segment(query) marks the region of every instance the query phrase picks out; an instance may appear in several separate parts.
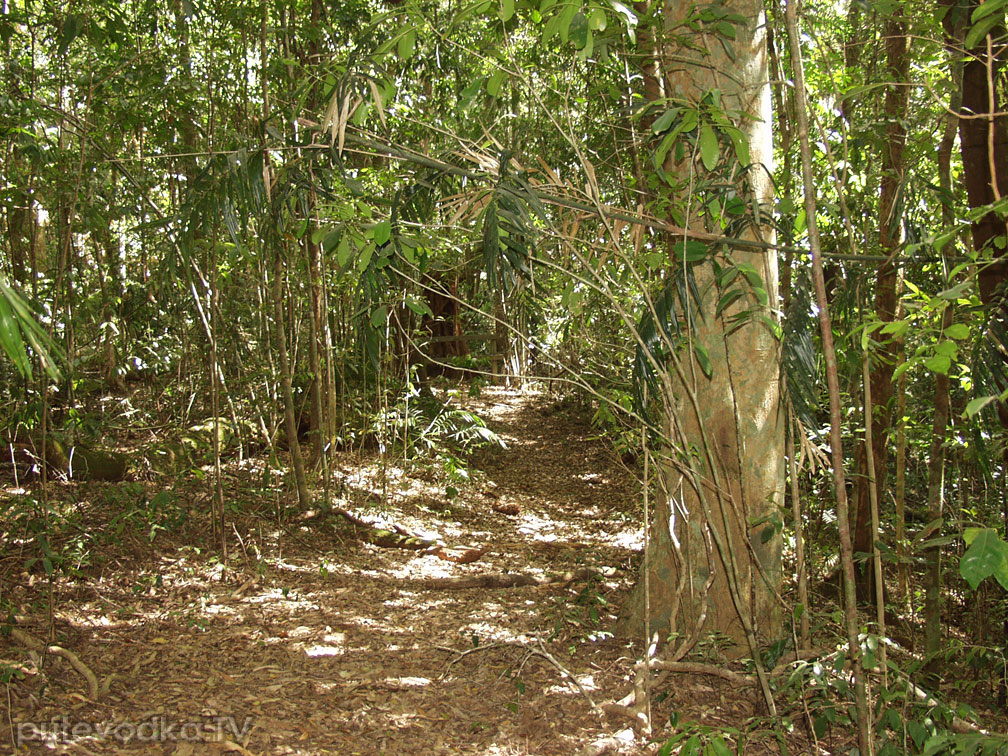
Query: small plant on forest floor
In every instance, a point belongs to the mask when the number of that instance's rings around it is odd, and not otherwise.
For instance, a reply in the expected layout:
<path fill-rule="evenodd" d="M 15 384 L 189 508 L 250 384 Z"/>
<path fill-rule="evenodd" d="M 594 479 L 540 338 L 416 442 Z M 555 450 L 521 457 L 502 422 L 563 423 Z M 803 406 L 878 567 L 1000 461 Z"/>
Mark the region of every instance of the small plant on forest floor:
<path fill-rule="evenodd" d="M 604 437 L 609 439 L 614 449 L 621 459 L 634 459 L 640 449 L 640 430 L 626 422 L 625 418 L 633 409 L 633 396 L 627 391 L 615 388 L 606 392 L 605 400 L 600 400 L 598 408 L 590 419 L 593 425 L 601 430 Z"/>
<path fill-rule="evenodd" d="M 444 402 L 428 390 L 423 390 L 411 380 L 393 405 L 375 417 L 372 423 L 372 432 L 378 440 L 380 449 L 390 449 L 394 441 L 402 449 L 405 459 L 410 460 L 418 456 L 433 454 L 444 463 L 449 472 L 456 472 L 465 468 L 461 455 L 466 452 L 489 445 L 507 448 L 499 436 L 486 426 L 482 418 L 471 412 L 452 405 L 450 397 Z"/>
<path fill-rule="evenodd" d="M 504 673 L 510 678 L 515 690 L 516 695 L 504 704 L 513 714 L 518 714 L 520 706 L 520 697 L 524 696 L 526 692 L 526 686 L 520 676 L 520 671 L 516 670 L 509 670 Z"/>
<path fill-rule="evenodd" d="M 574 628 L 573 632 L 574 638 L 580 641 L 589 640 L 599 640 L 612 635 L 608 632 L 598 630 L 602 612 L 607 611 L 609 604 L 602 591 L 604 586 L 598 576 L 591 576 L 584 585 L 573 597 L 569 595 L 557 596 L 553 598 L 552 617 L 552 630 L 548 639 L 554 640 L 561 636 L 567 627 Z M 572 652 L 576 646 L 572 646 Z"/>
<path fill-rule="evenodd" d="M 24 567 L 30 570 L 40 565 L 48 578 L 60 573 L 72 576 L 79 575 L 81 570 L 91 565 L 93 537 L 82 524 L 80 515 L 77 511 L 44 503 L 32 496 L 14 496 L 0 514 L 7 530 L 5 541 L 11 544 L 31 544 Z"/>
<path fill-rule="evenodd" d="M 735 645 L 735 641 L 729 636 L 720 632 L 713 632 L 706 635 L 697 642 L 697 650 L 702 656 L 704 660 L 710 663 L 715 663 L 723 661 L 726 650 Z"/>
<path fill-rule="evenodd" d="M 127 528 L 133 531 L 142 532 L 149 542 L 153 542 L 159 532 L 175 532 L 188 520 L 188 512 L 181 504 L 178 495 L 170 490 L 162 490 L 149 500 L 145 488 L 141 483 L 124 483 L 108 489 L 105 494 L 106 502 L 121 511 L 109 521 L 106 531 L 106 540 L 120 537 Z"/>
<path fill-rule="evenodd" d="M 965 734 L 952 730 L 956 716 L 964 720 L 976 719 L 975 712 L 962 703 L 954 710 L 933 694 L 921 699 L 919 690 L 908 681 L 920 678 L 924 671 L 924 662 L 915 659 L 905 671 L 891 656 L 888 661 L 888 685 L 884 687 L 876 676 L 878 636 L 864 635 L 862 641 L 866 670 L 870 674 L 875 702 L 875 753 L 879 756 L 957 754 L 1008 754 L 1008 740 L 978 732 Z M 853 727 L 853 690 L 849 680 L 846 654 L 838 652 L 822 659 L 796 662 L 791 674 L 778 690 L 778 697 L 789 703 L 807 719 L 814 740 L 845 740 Z"/>
<path fill-rule="evenodd" d="M 743 753 L 744 739 L 738 730 L 727 727 L 717 728 L 690 722 L 679 721 L 678 714 L 674 711 L 670 716 L 670 724 L 679 731 L 662 744 L 658 751 L 658 756 L 670 756 L 674 753 L 680 756 L 730 756 Z M 733 740 L 738 745 L 733 748 L 727 744 Z"/>

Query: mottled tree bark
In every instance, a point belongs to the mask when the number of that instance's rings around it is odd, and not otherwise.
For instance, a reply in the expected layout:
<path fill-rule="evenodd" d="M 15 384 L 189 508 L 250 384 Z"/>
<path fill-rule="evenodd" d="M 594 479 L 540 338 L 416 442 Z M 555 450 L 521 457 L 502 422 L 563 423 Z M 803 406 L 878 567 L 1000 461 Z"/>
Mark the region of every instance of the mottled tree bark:
<path fill-rule="evenodd" d="M 762 518 L 783 505 L 784 469 L 784 425 L 780 399 L 779 343 L 766 323 L 754 317 L 735 328 L 731 318 L 750 307 L 771 318 L 771 308 L 745 296 L 716 316 L 720 293 L 711 262 L 694 268 L 704 317 L 692 312 L 691 341 L 706 351 L 713 369 L 707 378 L 687 347 L 670 365 L 671 393 L 666 399 L 670 459 L 664 470 L 664 493 L 657 498 L 647 557 L 651 632 L 677 635 L 687 643 L 711 632 L 730 638 L 729 656 L 750 655 L 756 642 L 778 637 L 782 624 L 776 594 L 781 582 L 781 543 L 779 533 Z M 659 56 L 672 96 L 698 104 L 710 90 L 720 90 L 724 112 L 746 114 L 735 123 L 748 137 L 752 164 L 739 182 L 750 199 L 763 204 L 771 199 L 769 174 L 772 169 L 771 105 L 763 6 L 758 0 L 735 0 L 729 9 L 747 20 L 737 26 L 731 59 L 718 36 L 702 34 L 691 38 L 698 46 L 689 50 L 667 44 Z M 746 263 L 758 272 L 771 303 L 776 305 L 778 293 L 777 261 L 774 252 L 737 248 L 715 259 L 722 268 Z M 668 161 L 665 171 L 687 187 L 706 169 L 689 153 L 681 162 Z M 681 24 L 694 7 L 692 3 L 666 0 L 664 28 L 683 32 Z M 635 636 L 645 620 L 643 579 L 626 610 Z M 770 227 L 751 227 L 744 235 L 750 239 L 773 240 Z M 710 230 L 691 212 L 686 224 L 693 230 Z M 684 263 L 670 250 L 671 276 Z M 685 209 L 691 197 L 672 198 Z M 731 77 L 718 74 L 731 69 Z"/>

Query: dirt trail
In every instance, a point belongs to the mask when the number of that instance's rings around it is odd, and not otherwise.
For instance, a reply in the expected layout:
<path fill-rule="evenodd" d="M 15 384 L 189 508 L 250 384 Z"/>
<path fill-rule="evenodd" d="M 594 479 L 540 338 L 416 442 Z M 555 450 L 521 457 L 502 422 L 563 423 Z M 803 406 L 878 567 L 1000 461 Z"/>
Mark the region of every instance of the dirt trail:
<path fill-rule="evenodd" d="M 625 726 L 593 715 L 590 704 L 538 650 L 546 651 L 578 678 L 588 696 L 599 702 L 625 694 L 632 653 L 604 633 L 632 575 L 633 553 L 640 547 L 635 482 L 584 418 L 551 405 L 543 398 L 487 389 L 479 400 L 466 400 L 508 444 L 508 450 L 479 451 L 468 461 L 475 478 L 450 502 L 431 470 L 386 468 L 384 487 L 376 461 L 339 460 L 350 506 L 356 514 L 489 551 L 473 564 L 456 564 L 433 555 L 362 544 L 322 520 L 279 527 L 271 516 L 241 517 L 232 549 L 239 555 L 226 579 L 192 543 L 158 537 L 152 545 L 124 536 L 133 558 L 109 561 L 83 582 L 60 581 L 55 587 L 56 635 L 60 644 L 77 652 L 108 690 L 97 703 L 82 696 L 83 680 L 62 660 L 49 659 L 46 674 L 13 679 L 0 713 L 26 752 L 193 754 L 227 752 L 261 754 L 573 754 L 595 739 Z M 508 572 L 544 575 L 585 566 L 618 568 L 608 581 L 506 589 L 428 590 L 420 582 L 433 578 Z M 44 581 L 22 572 L 9 560 L 4 563 L 7 600 L 27 616 L 23 630 L 44 638 Z M 228 493 L 236 507 L 276 507 L 252 485 L 254 474 L 237 471 Z M 0 646 L 0 657 L 8 661 L 26 658 L 22 650 Z M 108 510 L 95 506 L 93 528 L 107 527 Z M 33 727 L 57 735 L 47 746 L 34 739 Z M 193 494 L 193 508 L 206 506 L 206 483 Z M 519 514 L 499 514 L 505 504 Z"/>

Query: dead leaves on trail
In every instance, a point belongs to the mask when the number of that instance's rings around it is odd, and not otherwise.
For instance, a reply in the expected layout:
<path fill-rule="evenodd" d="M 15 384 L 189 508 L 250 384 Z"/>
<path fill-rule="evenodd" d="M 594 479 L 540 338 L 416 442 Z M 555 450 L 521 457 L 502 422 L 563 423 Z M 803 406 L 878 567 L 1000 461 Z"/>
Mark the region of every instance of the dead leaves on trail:
<path fill-rule="evenodd" d="M 602 608 L 597 623 L 572 624 L 587 586 L 617 607 L 627 572 L 596 574 L 604 568 L 628 565 L 640 541 L 634 516 L 618 517 L 616 507 L 634 512 L 634 486 L 587 423 L 560 412 L 545 412 L 536 399 L 487 388 L 473 409 L 509 440 L 509 450 L 480 453 L 469 462 L 476 481 L 445 508 L 443 494 L 417 470 L 391 480 L 387 500 L 350 510 L 359 522 L 336 529 L 324 514 L 276 523 L 269 493 L 257 516 L 236 508 L 228 568 L 223 570 L 208 527 L 196 522 L 184 533 L 161 533 L 152 541 L 131 533 L 102 542 L 103 563 L 82 580 L 54 583 L 55 643 L 74 652 L 106 687 L 96 702 L 80 674 L 64 658 L 52 657 L 37 673 L 14 677 L 0 700 L 0 717 L 13 724 L 54 720 L 129 728 L 154 720 L 164 733 L 194 726 L 197 740 L 145 742 L 108 737 L 89 740 L 73 752 L 103 754 L 253 753 L 259 756 L 399 753 L 474 756 L 493 753 L 569 755 L 613 732 L 588 703 L 623 695 L 626 671 L 624 644 L 588 640 L 588 631 L 604 631 L 612 617 Z M 45 603 L 10 562 L 0 562 L 0 589 L 35 638 L 46 637 Z M 345 474 L 357 476 L 361 501 L 367 501 L 381 466 L 378 459 L 356 460 L 349 455 L 336 461 Z M 464 649 L 496 643 L 539 649 L 535 655 L 472 654 L 446 672 L 444 649 Z M 228 500 L 247 502 L 262 494 L 259 477 L 228 469 Z M 104 531 L 119 512 L 82 504 L 91 533 Z M 174 494 L 197 502 L 207 483 L 182 481 Z M 401 538 L 421 548 L 399 548 Z M 1 656 L 20 653 L 7 645 Z"/>

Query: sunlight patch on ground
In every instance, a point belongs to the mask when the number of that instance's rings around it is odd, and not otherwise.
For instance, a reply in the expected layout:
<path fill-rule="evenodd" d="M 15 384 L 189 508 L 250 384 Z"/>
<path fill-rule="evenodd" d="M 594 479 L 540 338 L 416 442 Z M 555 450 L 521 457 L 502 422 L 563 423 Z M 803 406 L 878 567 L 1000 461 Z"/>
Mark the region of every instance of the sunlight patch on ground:
<path fill-rule="evenodd" d="M 481 645 L 485 645 L 485 641 L 504 643 L 511 643 L 526 644 L 530 641 L 525 633 L 516 632 L 513 628 L 505 625 L 491 624 L 484 621 L 468 623 L 460 627 L 459 632 L 465 637 L 478 638 Z M 513 622 L 513 617 L 502 617 L 502 622 Z"/>
<path fill-rule="evenodd" d="M 305 648 L 306 655 L 310 657 L 339 656 L 345 654 L 345 634 L 341 632 L 329 632 L 322 638 L 324 644 L 319 644 Z"/>
<path fill-rule="evenodd" d="M 574 686 L 562 682 L 544 688 L 543 695 L 582 695 Z M 598 689 L 593 676 L 589 674 L 587 675 L 579 676 L 578 680 L 585 691 L 593 691 Z"/>
<path fill-rule="evenodd" d="M 549 542 L 557 540 L 555 531 L 559 524 L 551 519 L 526 511 L 522 516 L 520 523 L 517 529 L 519 533 L 532 536 L 537 540 Z"/>
<path fill-rule="evenodd" d="M 408 676 L 404 677 L 391 677 L 385 678 L 384 682 L 388 685 L 392 686 L 411 687 L 424 687 L 431 684 L 431 680 L 425 677 L 419 677 Z"/>
<path fill-rule="evenodd" d="M 460 572 L 458 566 L 453 563 L 440 559 L 433 555 L 415 556 L 396 569 L 390 569 L 389 574 L 393 577 L 401 579 L 430 578 L 444 578 L 457 576 Z"/>
<path fill-rule="evenodd" d="M 624 530 L 612 535 L 608 540 L 612 545 L 630 550 L 638 551 L 643 550 L 644 540 L 642 529 Z"/>

